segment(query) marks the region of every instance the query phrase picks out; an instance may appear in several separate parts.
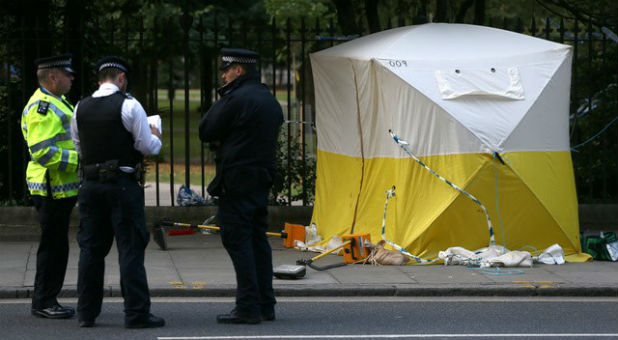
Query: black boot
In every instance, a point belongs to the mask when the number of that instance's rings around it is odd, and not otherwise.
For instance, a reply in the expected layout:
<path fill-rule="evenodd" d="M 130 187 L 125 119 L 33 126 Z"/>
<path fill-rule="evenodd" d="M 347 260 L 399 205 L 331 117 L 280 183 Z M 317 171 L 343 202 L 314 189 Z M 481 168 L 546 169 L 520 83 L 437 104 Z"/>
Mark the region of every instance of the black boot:
<path fill-rule="evenodd" d="M 130 321 L 125 319 L 125 328 L 149 328 L 164 327 L 165 323 L 164 319 L 150 314 L 146 314 L 136 318 L 132 318 Z"/>
<path fill-rule="evenodd" d="M 227 324 L 259 324 L 261 321 L 261 315 L 250 315 L 241 313 L 235 308 L 228 314 L 223 314 L 217 315 L 217 322 Z"/>

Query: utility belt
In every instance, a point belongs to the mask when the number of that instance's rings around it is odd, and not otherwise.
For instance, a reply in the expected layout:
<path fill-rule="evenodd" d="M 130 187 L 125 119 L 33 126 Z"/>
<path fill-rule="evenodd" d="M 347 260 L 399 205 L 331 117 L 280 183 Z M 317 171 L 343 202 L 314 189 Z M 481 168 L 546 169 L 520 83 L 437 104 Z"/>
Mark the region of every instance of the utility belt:
<path fill-rule="evenodd" d="M 92 164 L 83 166 L 82 169 L 83 178 L 88 181 L 111 182 L 116 182 L 119 177 L 124 176 L 135 180 L 139 183 L 143 185 L 144 175 L 143 165 L 139 163 L 134 167 L 135 171 L 132 173 L 125 172 L 119 169 L 118 160 L 109 160 L 102 163 Z"/>

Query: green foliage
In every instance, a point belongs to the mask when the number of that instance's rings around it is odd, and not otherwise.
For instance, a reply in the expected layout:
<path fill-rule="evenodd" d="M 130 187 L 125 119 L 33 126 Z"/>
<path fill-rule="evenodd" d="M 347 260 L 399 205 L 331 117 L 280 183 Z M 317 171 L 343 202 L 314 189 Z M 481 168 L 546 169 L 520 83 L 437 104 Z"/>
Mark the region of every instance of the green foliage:
<path fill-rule="evenodd" d="M 279 22 L 283 22 L 288 19 L 294 22 L 298 22 L 302 17 L 309 23 L 313 23 L 317 19 L 324 20 L 324 23 L 334 17 L 334 13 L 330 11 L 326 1 L 298 0 L 293 0 L 289 1 L 285 0 L 264 0 L 264 7 L 267 14 Z"/>
<path fill-rule="evenodd" d="M 306 80 L 303 88 L 292 88 L 293 101 L 304 100 L 303 105 L 312 105 L 312 87 L 307 53 L 337 44 L 328 40 L 312 41 L 316 35 L 339 35 L 362 33 L 430 21 L 479 23 L 571 44 L 574 51 L 571 108 L 572 114 L 592 97 L 594 104 L 586 115 L 572 121 L 571 145 L 577 145 L 595 135 L 616 116 L 617 98 L 618 52 L 617 44 L 613 40 L 598 41 L 603 26 L 618 34 L 618 3 L 614 0 L 483 0 L 364 0 L 239 0 L 235 1 L 219 0 L 120 0 L 94 1 L 54 0 L 37 2 L 36 11 L 31 8 L 32 1 L 5 0 L 0 10 L 0 125 L 8 128 L 0 136 L 0 158 L 7 160 L 0 172 L 0 199 L 7 198 L 7 180 L 9 171 L 14 176 L 12 197 L 23 197 L 23 147 L 18 124 L 19 114 L 36 83 L 32 61 L 43 54 L 73 52 L 80 67 L 69 98 L 74 102 L 97 87 L 92 66 L 102 55 L 119 54 L 130 60 L 135 70 L 130 92 L 152 113 L 159 110 L 169 128 L 168 101 L 165 95 L 156 95 L 158 89 L 165 93 L 171 81 L 176 89 L 184 89 L 184 65 L 189 65 L 188 83 L 191 89 L 200 89 L 205 107 L 213 101 L 217 77 L 215 58 L 220 46 L 242 46 L 261 52 L 265 68 L 271 69 L 270 63 L 281 69 L 286 68 L 289 52 L 296 78 Z M 597 138 L 572 153 L 580 201 L 614 201 L 618 194 L 618 155 L 617 122 Z M 315 161 L 309 154 L 303 168 L 298 137 L 292 138 L 291 155 L 288 161 L 287 137 L 282 136 L 277 161 L 280 174 L 273 188 L 273 202 L 285 204 L 302 199 L 304 186 L 307 205 L 313 201 Z M 174 155 L 177 162 L 184 154 L 184 122 L 184 103 L 176 98 L 174 105 Z M 192 16 L 192 24 L 188 32 L 189 44 L 184 44 L 185 32 L 181 26 L 183 12 Z M 304 56 L 301 55 L 300 30 L 302 18 L 305 24 Z M 190 108 L 192 129 L 198 116 L 193 101 Z M 200 148 L 191 143 L 191 155 L 194 160 Z M 549 33 L 544 32 L 547 17 L 553 20 Z M 564 19 L 566 35 L 558 31 L 560 19 Z M 291 44 L 287 44 L 286 23 L 289 19 Z M 589 26 L 595 34 L 593 43 L 587 39 Z M 292 110 L 290 120 L 299 119 L 297 110 Z M 169 147 L 165 146 L 161 158 L 169 155 Z M 269 18 L 276 23 L 276 32 L 268 22 Z M 283 78 L 277 78 L 278 87 L 285 83 Z M 291 197 L 288 199 L 288 180 L 291 184 Z M 578 42 L 573 42 L 573 34 L 577 34 Z"/>
<path fill-rule="evenodd" d="M 279 146 L 276 153 L 276 173 L 271 191 L 270 204 L 285 205 L 304 200 L 305 205 L 312 205 L 314 201 L 314 192 L 316 172 L 316 161 L 311 157 L 307 157 L 303 165 L 302 156 L 298 153 L 301 149 L 301 144 L 297 136 L 290 138 L 290 143 L 289 148 L 291 151 L 290 159 L 288 160 L 287 134 L 283 128 L 279 138 Z M 292 185 L 288 191 L 288 183 Z M 306 192 L 303 195 L 303 186 Z M 291 197 L 289 194 L 291 190 Z"/>

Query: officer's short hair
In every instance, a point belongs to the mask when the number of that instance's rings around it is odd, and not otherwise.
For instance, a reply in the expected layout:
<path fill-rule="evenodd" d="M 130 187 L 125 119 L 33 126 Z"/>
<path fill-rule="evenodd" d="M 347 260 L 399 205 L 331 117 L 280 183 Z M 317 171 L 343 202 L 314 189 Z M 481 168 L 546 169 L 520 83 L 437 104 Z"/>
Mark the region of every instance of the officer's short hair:
<path fill-rule="evenodd" d="M 130 69 L 128 62 L 120 57 L 113 56 L 109 56 L 103 58 L 98 61 L 97 66 L 98 77 L 99 81 L 110 79 L 115 79 L 119 74 L 124 73 L 129 77 Z"/>
<path fill-rule="evenodd" d="M 251 73 L 257 70 L 256 65 L 257 64 L 236 64 L 242 67 L 245 71 L 245 73 Z"/>
<path fill-rule="evenodd" d="M 120 74 L 124 72 L 124 71 L 114 68 L 106 68 L 98 72 L 98 80 L 100 81 L 117 79 L 115 78 Z"/>
<path fill-rule="evenodd" d="M 45 69 L 38 69 L 36 73 L 37 77 L 39 83 L 43 83 L 47 82 L 48 78 L 50 73 L 52 73 L 54 69 L 47 68 Z"/>

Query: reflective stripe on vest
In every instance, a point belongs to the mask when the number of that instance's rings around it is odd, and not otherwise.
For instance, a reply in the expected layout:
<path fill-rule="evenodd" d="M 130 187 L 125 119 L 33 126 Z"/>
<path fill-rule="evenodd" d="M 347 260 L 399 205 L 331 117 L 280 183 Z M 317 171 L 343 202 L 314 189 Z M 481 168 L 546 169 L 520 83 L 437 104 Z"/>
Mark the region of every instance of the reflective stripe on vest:
<path fill-rule="evenodd" d="M 27 181 L 27 185 L 30 190 L 38 190 L 45 191 L 47 190 L 47 186 L 46 183 L 41 183 L 31 182 Z"/>
<path fill-rule="evenodd" d="M 38 159 L 38 161 L 37 161 L 40 165 L 45 166 L 58 151 L 58 147 L 56 146 L 51 146 L 48 151 L 48 152 Z"/>
<path fill-rule="evenodd" d="M 52 193 L 63 192 L 80 189 L 79 188 L 79 183 L 75 182 L 77 183 L 68 183 L 56 186 L 52 186 Z"/>
<path fill-rule="evenodd" d="M 56 142 L 61 141 L 71 140 L 71 136 L 68 134 L 64 133 L 60 133 L 53 137 L 42 141 L 30 146 L 30 153 L 34 153 L 47 147 L 56 146 Z"/>
<path fill-rule="evenodd" d="M 61 119 L 63 127 L 66 133 L 69 137 L 70 138 L 71 137 L 70 122 L 70 121 L 67 115 L 59 108 L 52 103 L 49 104 L 49 109 L 50 109 Z"/>
<path fill-rule="evenodd" d="M 40 100 L 36 100 L 36 101 L 27 106 L 24 110 L 22 114 L 22 116 L 24 116 L 29 112 L 32 107 L 32 106 L 37 105 L 40 103 Z"/>
<path fill-rule="evenodd" d="M 64 192 L 79 189 L 79 183 L 68 183 L 60 185 L 52 186 L 52 190 L 51 188 L 52 193 Z M 28 180 L 27 185 L 30 190 L 35 190 L 46 191 L 47 187 L 46 183 L 29 182 Z"/>
<path fill-rule="evenodd" d="M 68 139 L 71 139 L 71 136 L 70 121 L 67 115 L 59 108 L 51 102 L 49 102 L 48 110 L 50 110 L 54 112 L 60 119 L 62 123 L 62 125 L 65 131 L 68 136 Z M 27 108 L 23 111 L 22 115 L 27 115 L 27 114 L 34 105 L 38 105 L 39 104 L 41 100 L 36 100 L 36 101 L 27 106 Z M 24 124 L 24 130 L 26 130 L 27 132 L 27 128 Z"/>
<path fill-rule="evenodd" d="M 65 149 L 62 149 L 61 161 L 60 162 L 59 167 L 59 171 L 66 171 L 67 165 L 68 167 L 69 155 L 69 150 Z"/>

